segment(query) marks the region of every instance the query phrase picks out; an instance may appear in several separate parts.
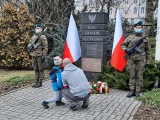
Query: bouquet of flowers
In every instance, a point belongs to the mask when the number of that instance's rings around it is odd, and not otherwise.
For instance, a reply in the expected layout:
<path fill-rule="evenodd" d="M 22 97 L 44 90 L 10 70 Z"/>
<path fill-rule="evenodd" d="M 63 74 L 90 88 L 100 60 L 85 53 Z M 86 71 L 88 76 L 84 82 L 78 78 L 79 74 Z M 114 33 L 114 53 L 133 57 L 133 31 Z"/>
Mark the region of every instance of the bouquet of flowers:
<path fill-rule="evenodd" d="M 107 83 L 105 82 L 98 81 L 97 83 L 94 82 L 90 82 L 91 89 L 91 93 L 95 93 L 95 94 L 99 93 L 102 94 L 103 93 L 108 94 L 109 93 L 109 89 Z"/>

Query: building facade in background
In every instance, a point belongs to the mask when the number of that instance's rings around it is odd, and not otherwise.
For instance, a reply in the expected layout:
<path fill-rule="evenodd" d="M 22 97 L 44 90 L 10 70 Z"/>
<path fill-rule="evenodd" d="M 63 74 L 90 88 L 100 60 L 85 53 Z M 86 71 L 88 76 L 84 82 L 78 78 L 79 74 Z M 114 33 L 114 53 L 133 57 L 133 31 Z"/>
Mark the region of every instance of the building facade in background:
<path fill-rule="evenodd" d="M 111 0 L 112 3 L 111 4 L 109 15 L 110 20 L 115 20 L 116 8 L 119 7 L 122 18 L 122 21 L 127 20 L 131 25 L 136 23 L 136 22 L 140 20 L 144 22 L 146 13 L 146 1 L 148 0 Z M 85 12 L 98 12 L 102 10 L 102 1 L 104 0 L 75 0 L 75 12 L 77 13 L 79 11 L 81 12 L 85 7 L 86 5 L 87 7 L 87 11 Z M 1 11 L 2 5 L 8 0 L 0 0 L 0 16 L 2 15 Z M 25 0 L 21 0 L 19 1 L 15 0 L 11 0 L 14 2 L 12 3 L 20 4 L 25 2 Z M 104 12 L 108 12 L 107 7 L 107 5 L 105 5 L 104 4 L 103 9 Z M 156 14 L 154 15 L 155 19 L 157 18 Z"/>
<path fill-rule="evenodd" d="M 127 19 L 130 24 L 134 24 L 138 21 L 140 20 L 144 22 L 145 18 L 146 10 L 146 0 L 112 0 L 112 1 L 109 14 L 110 14 L 109 17 L 110 15 L 110 20 L 115 19 L 116 8 L 119 7 L 122 18 L 122 20 L 123 20 Z M 102 0 L 79 0 L 75 0 L 75 9 L 76 7 L 75 11 L 77 11 L 75 12 L 83 10 L 85 5 L 87 5 L 88 12 L 93 12 L 100 11 L 102 7 L 102 4 L 101 6 Z M 103 8 L 103 11 L 106 12 L 107 12 L 107 6 L 106 4 Z M 101 1 L 101 4 L 100 2 Z"/>

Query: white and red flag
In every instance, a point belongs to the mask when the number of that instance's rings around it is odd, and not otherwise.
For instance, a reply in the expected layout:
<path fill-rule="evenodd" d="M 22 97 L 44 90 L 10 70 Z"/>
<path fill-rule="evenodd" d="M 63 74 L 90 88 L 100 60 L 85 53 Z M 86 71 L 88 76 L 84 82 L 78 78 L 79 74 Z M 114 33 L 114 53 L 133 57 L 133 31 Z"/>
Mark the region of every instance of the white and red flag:
<path fill-rule="evenodd" d="M 64 46 L 63 59 L 66 58 L 70 58 L 71 62 L 74 62 L 78 60 L 81 56 L 81 49 L 79 37 L 78 32 L 75 21 L 73 17 L 72 12 L 70 16 L 69 24 L 68 28 L 66 41 Z"/>
<path fill-rule="evenodd" d="M 122 72 L 125 67 L 126 63 L 126 59 L 124 57 L 126 54 L 121 47 L 121 45 L 124 40 L 124 36 L 122 28 L 122 23 L 120 15 L 120 13 L 119 9 L 117 9 L 116 18 L 115 30 L 114 34 L 114 38 L 112 51 L 111 60 L 111 64 L 113 67 L 121 72 Z"/>

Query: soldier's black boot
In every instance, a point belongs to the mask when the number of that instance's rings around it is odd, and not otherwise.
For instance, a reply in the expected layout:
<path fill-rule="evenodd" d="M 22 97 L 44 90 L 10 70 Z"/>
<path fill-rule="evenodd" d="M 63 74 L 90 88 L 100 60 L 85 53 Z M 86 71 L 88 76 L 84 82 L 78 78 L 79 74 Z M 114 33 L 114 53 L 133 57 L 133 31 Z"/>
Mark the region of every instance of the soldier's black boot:
<path fill-rule="evenodd" d="M 39 80 L 36 86 L 34 87 L 37 88 L 42 87 L 42 82 L 44 78 L 44 71 L 42 70 L 40 71 L 39 72 Z"/>
<path fill-rule="evenodd" d="M 62 106 L 66 104 L 62 102 L 61 99 L 58 101 L 56 101 L 56 106 Z"/>
<path fill-rule="evenodd" d="M 48 109 L 49 108 L 48 103 L 49 102 L 44 101 L 43 100 L 42 105 L 45 109 Z"/>
<path fill-rule="evenodd" d="M 34 87 L 35 89 L 38 84 L 38 80 L 36 79 L 34 84 L 32 85 L 33 89 Z"/>
<path fill-rule="evenodd" d="M 35 83 L 31 86 L 34 87 L 38 84 L 39 80 L 39 74 L 36 70 L 35 73 Z"/>
<path fill-rule="evenodd" d="M 138 97 L 142 96 L 141 95 L 141 93 L 139 92 L 135 92 L 135 96 Z"/>
<path fill-rule="evenodd" d="M 38 82 L 36 82 L 31 86 L 34 87 L 36 86 Z"/>
<path fill-rule="evenodd" d="M 135 95 L 134 91 L 130 91 L 128 95 L 126 96 L 129 98 Z"/>
<path fill-rule="evenodd" d="M 84 99 L 83 103 L 82 108 L 88 108 L 88 104 Z"/>
<path fill-rule="evenodd" d="M 36 88 L 42 87 L 42 82 L 40 81 L 41 82 L 37 82 L 39 83 L 35 85 L 35 89 Z"/>

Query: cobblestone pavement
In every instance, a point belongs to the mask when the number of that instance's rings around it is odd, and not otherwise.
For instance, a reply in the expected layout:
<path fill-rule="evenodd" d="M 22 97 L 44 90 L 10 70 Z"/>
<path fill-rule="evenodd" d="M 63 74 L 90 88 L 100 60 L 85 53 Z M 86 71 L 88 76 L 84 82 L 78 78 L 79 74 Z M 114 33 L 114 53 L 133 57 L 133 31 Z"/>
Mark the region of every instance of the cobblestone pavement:
<path fill-rule="evenodd" d="M 95 94 L 91 95 L 89 107 L 87 109 L 83 109 L 81 108 L 76 111 L 71 111 L 69 108 L 69 103 L 63 98 L 62 100 L 67 104 L 64 106 L 55 106 L 55 103 L 49 105 L 49 109 L 45 109 L 41 106 L 41 102 L 45 99 L 49 98 L 53 96 L 53 94 L 49 80 L 45 81 L 47 82 L 44 82 L 42 87 L 40 88 L 36 88 L 28 87 L 21 89 L 15 91 L 2 96 L 0 96 L 0 120 L 132 120 L 134 115 L 141 103 L 133 98 L 125 98 L 129 91 L 125 91 L 114 89 L 112 89 L 109 94 Z M 80 104 L 82 105 L 82 101 Z"/>

